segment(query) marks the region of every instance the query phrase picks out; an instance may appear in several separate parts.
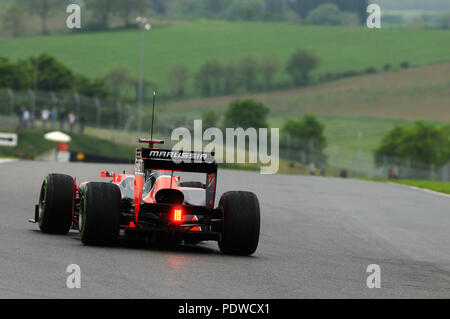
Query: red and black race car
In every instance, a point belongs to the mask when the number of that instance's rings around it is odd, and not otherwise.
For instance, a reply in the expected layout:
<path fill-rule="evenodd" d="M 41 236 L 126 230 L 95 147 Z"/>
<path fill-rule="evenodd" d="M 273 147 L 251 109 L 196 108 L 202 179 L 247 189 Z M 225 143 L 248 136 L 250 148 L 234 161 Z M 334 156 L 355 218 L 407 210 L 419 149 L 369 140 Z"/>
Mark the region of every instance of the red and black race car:
<path fill-rule="evenodd" d="M 101 172 L 101 177 L 113 179 L 109 182 L 83 182 L 77 186 L 73 177 L 61 174 L 49 174 L 44 180 L 40 191 L 39 202 L 35 209 L 35 219 L 29 221 L 38 223 L 42 233 L 65 234 L 71 229 L 78 229 L 83 243 L 87 245 L 112 245 L 122 238 L 141 238 L 148 241 L 163 241 L 190 244 L 208 240 L 217 241 L 220 249 L 224 254 L 251 255 L 257 250 L 260 228 L 260 209 L 257 197 L 254 193 L 241 191 L 226 192 L 221 196 L 218 206 L 214 209 L 217 177 L 217 166 L 213 153 L 176 151 L 153 148 L 153 144 L 162 144 L 162 141 L 140 139 L 139 142 L 149 144 L 149 148 L 138 148 L 136 152 L 134 174 L 117 174 L 107 171 Z M 206 182 L 184 181 L 175 172 L 202 173 L 206 175 Z"/>

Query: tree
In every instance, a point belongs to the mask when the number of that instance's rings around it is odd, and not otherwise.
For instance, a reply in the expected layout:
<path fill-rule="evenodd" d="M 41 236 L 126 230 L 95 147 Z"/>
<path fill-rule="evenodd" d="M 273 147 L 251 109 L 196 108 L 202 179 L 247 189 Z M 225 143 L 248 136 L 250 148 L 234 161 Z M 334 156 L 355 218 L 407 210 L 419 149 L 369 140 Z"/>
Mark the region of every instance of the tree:
<path fill-rule="evenodd" d="M 319 6 L 313 10 L 309 12 L 306 18 L 306 21 L 311 24 L 322 25 L 342 25 L 344 21 L 344 16 L 337 5 L 331 3 L 327 3 Z"/>
<path fill-rule="evenodd" d="M 322 0 L 291 0 L 287 2 L 291 9 L 292 8 L 303 20 L 307 16 L 310 11 L 319 5 L 324 1 Z"/>
<path fill-rule="evenodd" d="M 251 127 L 256 128 L 268 128 L 267 120 L 267 116 L 270 111 L 262 102 L 257 101 L 253 99 L 245 99 L 243 100 L 236 100 L 231 102 L 228 108 L 224 114 L 224 123 L 227 128 L 235 128 L 242 127 L 244 130 Z"/>
<path fill-rule="evenodd" d="M 446 30 L 450 29 L 450 13 L 447 12 L 447 13 L 442 14 L 439 21 L 439 28 Z"/>
<path fill-rule="evenodd" d="M 221 91 L 221 84 L 222 74 L 223 68 L 219 61 L 208 61 L 202 65 L 202 66 L 195 76 L 196 81 L 196 85 L 200 90 L 203 95 L 207 96 L 211 96 L 214 92 L 218 95 Z"/>
<path fill-rule="evenodd" d="M 107 87 L 105 79 L 101 78 L 90 79 L 77 73 L 74 77 L 74 83 L 73 87 L 74 91 L 82 95 L 90 97 L 96 97 L 100 99 L 105 99 L 109 97 L 110 93 Z"/>
<path fill-rule="evenodd" d="M 28 9 L 31 14 L 36 14 L 40 16 L 41 22 L 41 31 L 43 35 L 49 35 L 48 30 L 47 21 L 49 17 L 61 2 L 58 0 L 18 0 L 20 4 L 24 5 L 24 7 Z"/>
<path fill-rule="evenodd" d="M 152 8 L 157 14 L 162 15 L 166 14 L 167 10 L 166 5 L 167 0 L 151 0 L 151 6 Z"/>
<path fill-rule="evenodd" d="M 208 65 L 205 63 L 196 74 L 195 76 L 195 80 L 196 86 L 200 91 L 202 95 L 206 96 L 210 96 L 212 93 L 212 88 L 210 76 L 208 68 Z"/>
<path fill-rule="evenodd" d="M 110 16 L 114 8 L 117 8 L 122 1 L 116 0 L 85 0 L 86 6 L 93 14 L 94 18 L 97 22 L 98 25 L 105 29 L 108 28 Z M 129 2 L 128 1 L 124 1 L 122 2 Z"/>
<path fill-rule="evenodd" d="M 302 18 L 306 18 L 310 12 L 319 6 L 328 3 L 332 3 L 338 6 L 340 10 L 350 12 L 354 12 L 359 16 L 360 24 L 364 24 L 366 20 L 367 14 L 366 9 L 368 5 L 368 0 L 290 0 L 286 3 L 290 6 L 289 7 L 298 13 Z"/>
<path fill-rule="evenodd" d="M 208 0 L 175 0 L 171 8 L 172 14 L 178 16 L 185 16 L 199 18 L 208 16 Z"/>
<path fill-rule="evenodd" d="M 209 70 L 210 76 L 212 83 L 213 88 L 216 94 L 220 94 L 222 90 L 221 88 L 221 84 L 223 72 L 223 67 L 222 65 L 219 61 L 215 60 L 209 62 Z"/>
<path fill-rule="evenodd" d="M 293 53 L 286 67 L 286 71 L 292 78 L 295 86 L 300 86 L 308 84 L 310 80 L 310 73 L 318 66 L 319 62 L 319 58 L 314 54 L 304 50 L 300 49 Z"/>
<path fill-rule="evenodd" d="M 282 130 L 284 137 L 282 141 L 282 146 L 285 147 L 304 152 L 306 157 L 306 162 L 324 162 L 326 159 L 324 152 L 326 145 L 326 139 L 324 133 L 325 125 L 318 121 L 314 115 L 307 114 L 302 119 L 296 120 L 289 119 L 284 124 Z"/>
<path fill-rule="evenodd" d="M 131 25 L 130 20 L 131 15 L 134 13 L 139 12 L 144 10 L 148 1 L 146 0 L 128 0 L 124 1 L 117 1 L 115 6 L 114 6 L 117 10 L 118 14 L 123 20 L 123 24 L 125 27 L 129 27 Z"/>
<path fill-rule="evenodd" d="M 234 93 L 237 85 L 236 76 L 236 65 L 232 62 L 228 62 L 230 63 L 225 64 L 223 68 L 223 74 L 222 72 L 223 82 L 223 92 L 227 94 Z"/>
<path fill-rule="evenodd" d="M 279 16 L 283 15 L 286 9 L 286 2 L 283 0 L 266 0 L 266 10 L 272 14 L 272 15 Z"/>
<path fill-rule="evenodd" d="M 21 90 L 30 88 L 32 82 L 31 71 L 32 69 L 30 63 L 22 60 L 15 63 L 11 63 L 8 58 L 0 56 L 0 88 L 8 88 L 16 90 Z"/>
<path fill-rule="evenodd" d="M 189 78 L 189 72 L 186 66 L 184 65 L 176 65 L 172 70 L 169 75 L 169 81 L 172 82 L 173 90 L 173 94 L 179 97 L 181 97 L 185 96 L 186 90 L 186 83 Z"/>
<path fill-rule="evenodd" d="M 134 78 L 131 72 L 127 66 L 115 65 L 108 70 L 104 76 L 105 84 L 108 89 L 116 100 L 120 99 L 121 93 L 126 86 L 133 84 Z"/>
<path fill-rule="evenodd" d="M 261 66 L 261 72 L 263 75 L 265 81 L 265 85 L 266 89 L 270 89 L 272 85 L 272 80 L 275 75 L 279 70 L 279 63 L 277 59 L 274 55 L 270 55 L 263 57 L 263 58 Z"/>
<path fill-rule="evenodd" d="M 10 31 L 13 37 L 18 37 L 22 34 L 23 30 L 23 24 L 24 16 L 23 9 L 19 6 L 17 2 L 12 2 L 6 9 L 2 15 L 3 19 L 3 25 L 5 29 Z"/>
<path fill-rule="evenodd" d="M 219 116 L 215 111 L 211 110 L 207 111 L 202 114 L 202 125 L 204 130 L 208 128 L 216 127 L 219 120 Z"/>
<path fill-rule="evenodd" d="M 224 14 L 228 19 L 253 20 L 257 20 L 263 18 L 266 12 L 266 7 L 265 0 L 230 0 L 227 8 L 228 9 L 224 10 Z"/>
<path fill-rule="evenodd" d="M 359 24 L 363 26 L 366 22 L 367 16 L 367 8 L 369 4 L 369 0 L 336 0 L 336 3 L 340 9 L 341 10 L 347 12 L 351 12 L 356 13 L 359 19 Z"/>
<path fill-rule="evenodd" d="M 42 54 L 36 58 L 37 57 L 31 57 L 29 61 L 32 67 L 33 73 L 37 67 L 37 87 L 39 90 L 52 91 L 59 91 L 67 89 L 71 89 L 73 85 L 74 76 L 71 70 L 65 65 L 52 56 L 46 54 Z"/>
<path fill-rule="evenodd" d="M 153 91 L 157 90 L 158 85 L 156 81 L 152 79 L 148 78 L 144 78 L 143 80 L 142 91 L 142 96 L 144 101 L 147 100 L 148 96 L 149 88 L 152 89 L 150 92 L 152 95 L 150 96 L 153 96 Z M 139 90 L 140 84 L 139 86 L 140 81 L 138 77 L 134 74 L 133 73 L 130 82 L 132 86 L 133 84 L 135 91 L 135 95 L 137 101 L 139 97 Z"/>
<path fill-rule="evenodd" d="M 289 16 L 293 17 L 292 16 L 292 14 L 299 16 L 292 10 L 288 10 L 287 1 L 285 0 L 265 0 L 265 14 L 264 18 L 270 20 L 279 20 L 277 21 L 284 20 L 288 21 L 292 20 Z"/>
<path fill-rule="evenodd" d="M 254 91 L 256 88 L 257 82 L 256 84 L 257 79 L 258 69 L 258 62 L 256 57 L 252 56 L 247 56 L 239 61 L 238 66 L 239 71 L 241 80 L 246 89 L 250 92 Z"/>
<path fill-rule="evenodd" d="M 420 164 L 442 166 L 450 161 L 450 131 L 447 126 L 440 128 L 433 124 L 418 121 L 412 126 L 406 125 L 394 127 L 383 139 L 380 146 L 375 152 L 376 164 L 385 164 L 385 159 L 390 164 L 398 164 L 407 160 Z"/>
<path fill-rule="evenodd" d="M 207 9 L 213 14 L 211 15 L 216 15 L 220 13 L 223 9 L 225 5 L 224 0 L 208 0 L 207 5 Z"/>

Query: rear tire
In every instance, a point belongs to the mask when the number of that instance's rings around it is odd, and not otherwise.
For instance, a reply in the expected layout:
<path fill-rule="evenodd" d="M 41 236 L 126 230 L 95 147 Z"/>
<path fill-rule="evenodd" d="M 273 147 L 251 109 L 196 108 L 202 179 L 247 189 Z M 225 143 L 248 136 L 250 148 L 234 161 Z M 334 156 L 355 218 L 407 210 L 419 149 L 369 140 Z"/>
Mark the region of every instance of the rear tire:
<path fill-rule="evenodd" d="M 223 214 L 223 219 L 222 240 L 218 242 L 220 250 L 225 254 L 242 255 L 252 255 L 256 250 L 259 242 L 260 224 L 260 207 L 256 194 L 249 192 L 234 191 L 224 193 L 220 199 L 219 206 L 222 210 Z"/>
<path fill-rule="evenodd" d="M 81 195 L 80 216 L 79 224 L 81 241 L 86 245 L 100 245 L 107 246 L 115 244 L 117 241 L 119 233 L 121 208 L 121 195 L 119 187 L 115 184 L 109 183 L 90 182 L 84 185 L 80 191 Z"/>
<path fill-rule="evenodd" d="M 73 211 L 74 189 L 75 188 L 74 179 L 70 176 L 62 174 L 49 174 L 44 180 L 41 189 L 39 200 L 39 226 L 42 232 L 53 234 L 67 234 L 71 228 Z"/>

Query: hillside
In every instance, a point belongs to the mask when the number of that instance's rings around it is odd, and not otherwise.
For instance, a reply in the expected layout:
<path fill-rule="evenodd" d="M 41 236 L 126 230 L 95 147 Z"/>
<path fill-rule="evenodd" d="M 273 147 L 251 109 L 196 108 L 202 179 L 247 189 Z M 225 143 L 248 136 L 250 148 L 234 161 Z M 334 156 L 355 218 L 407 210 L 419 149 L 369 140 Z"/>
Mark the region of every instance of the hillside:
<path fill-rule="evenodd" d="M 185 23 L 166 25 L 153 25 L 153 29 L 147 34 L 145 49 L 145 76 L 158 82 L 161 92 L 168 92 L 171 86 L 167 78 L 172 67 L 177 64 L 185 64 L 193 75 L 206 60 L 217 59 L 224 62 L 235 61 L 248 54 L 259 56 L 274 54 L 284 63 L 295 49 L 300 48 L 310 49 L 321 57 L 321 63 L 315 74 L 353 70 L 363 70 L 369 67 L 381 69 L 384 64 L 390 64 L 397 69 L 400 62 L 407 61 L 412 65 L 421 65 L 450 60 L 450 44 L 448 31 L 403 28 L 371 30 L 366 28 L 344 27 L 307 26 L 280 23 L 264 23 L 209 21 L 195 21 Z M 113 64 L 127 65 L 136 73 L 138 73 L 141 32 L 136 30 L 98 33 L 24 37 L 16 39 L 8 38 L 0 38 L 1 54 L 16 59 L 23 58 L 44 52 L 54 55 L 76 71 L 91 76 L 98 76 Z M 285 73 L 280 71 L 277 81 L 287 80 Z M 194 83 L 191 76 L 191 88 Z"/>
<path fill-rule="evenodd" d="M 346 153 L 355 153 L 360 148 L 367 153 L 366 157 L 371 157 L 373 149 L 377 147 L 382 137 L 396 124 L 417 120 L 426 120 L 440 122 L 450 122 L 450 63 L 443 63 L 397 71 L 355 77 L 320 85 L 298 89 L 259 94 L 202 99 L 165 104 L 160 107 L 160 112 L 193 118 L 199 118 L 205 110 L 213 109 L 220 113 L 224 111 L 230 101 L 236 98 L 253 97 L 265 103 L 271 110 L 269 121 L 273 127 L 281 127 L 285 117 L 300 117 L 307 113 L 317 114 L 326 125 L 326 134 L 329 146 L 326 153 L 333 154 L 335 147 L 346 149 Z M 361 132 L 361 138 L 357 137 Z"/>
<path fill-rule="evenodd" d="M 450 121 L 450 63 L 442 63 L 397 71 L 387 72 L 344 79 L 337 81 L 303 88 L 265 93 L 191 100 L 166 104 L 162 106 L 164 110 L 199 114 L 206 109 L 224 110 L 230 101 L 236 98 L 253 97 L 265 103 L 272 111 L 271 116 L 272 122 L 288 116 L 300 116 L 306 113 L 310 113 L 327 116 L 334 116 L 355 118 L 364 117 L 385 119 L 387 118 L 401 120 L 417 120 Z"/>

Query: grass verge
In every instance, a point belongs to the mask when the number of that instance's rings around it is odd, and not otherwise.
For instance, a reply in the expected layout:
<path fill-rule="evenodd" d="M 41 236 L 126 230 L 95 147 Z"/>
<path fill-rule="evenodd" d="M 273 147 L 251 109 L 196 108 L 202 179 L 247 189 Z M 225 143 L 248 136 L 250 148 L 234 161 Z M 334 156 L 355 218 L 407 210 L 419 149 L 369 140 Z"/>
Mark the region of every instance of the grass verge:
<path fill-rule="evenodd" d="M 80 152 L 90 154 L 96 154 L 109 157 L 121 158 L 125 159 L 134 158 L 134 147 L 130 145 L 119 144 L 114 142 L 83 134 L 71 133 L 72 140 L 69 144 L 70 151 Z M 8 147 L 0 146 L 0 157 L 7 158 L 31 159 L 56 147 L 57 143 L 51 142 L 44 139 L 43 135 L 47 132 L 43 130 L 22 130 L 19 134 L 17 147 Z"/>
<path fill-rule="evenodd" d="M 433 181 L 413 180 L 394 180 L 390 179 L 372 178 L 364 178 L 362 179 L 370 181 L 387 182 L 397 183 L 399 184 L 418 187 L 420 188 L 427 189 L 447 194 L 450 194 L 450 182 Z"/>

